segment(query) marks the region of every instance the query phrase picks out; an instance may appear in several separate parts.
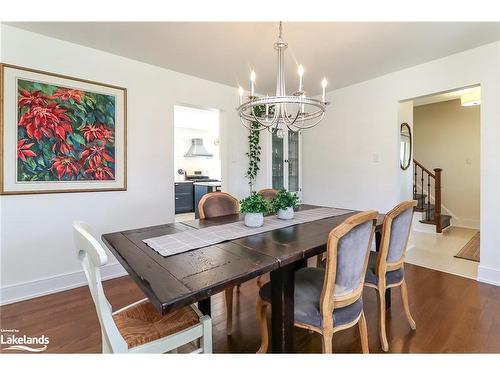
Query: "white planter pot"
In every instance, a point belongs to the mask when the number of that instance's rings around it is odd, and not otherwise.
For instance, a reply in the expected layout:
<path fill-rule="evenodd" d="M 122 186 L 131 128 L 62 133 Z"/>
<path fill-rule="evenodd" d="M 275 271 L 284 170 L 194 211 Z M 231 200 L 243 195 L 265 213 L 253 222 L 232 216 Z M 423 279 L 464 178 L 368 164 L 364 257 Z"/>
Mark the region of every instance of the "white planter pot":
<path fill-rule="evenodd" d="M 278 212 L 277 215 L 279 219 L 289 220 L 294 218 L 294 211 L 293 207 L 287 207 L 289 208 L 277 210 L 279 211 Z"/>
<path fill-rule="evenodd" d="M 258 227 L 262 226 L 264 221 L 264 217 L 263 213 L 246 213 L 245 216 L 245 225 L 249 227 Z"/>

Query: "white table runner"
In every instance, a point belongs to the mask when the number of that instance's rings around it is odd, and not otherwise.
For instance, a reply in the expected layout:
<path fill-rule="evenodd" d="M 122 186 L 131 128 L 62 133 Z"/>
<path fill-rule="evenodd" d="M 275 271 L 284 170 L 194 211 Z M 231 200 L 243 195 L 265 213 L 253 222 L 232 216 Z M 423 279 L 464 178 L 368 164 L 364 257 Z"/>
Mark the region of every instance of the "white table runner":
<path fill-rule="evenodd" d="M 250 228 L 244 225 L 243 221 L 207 227 L 206 228 L 189 230 L 173 234 L 156 237 L 143 240 L 146 244 L 161 255 L 165 257 L 192 250 L 217 244 L 223 242 L 278 229 L 299 224 L 347 214 L 354 211 L 335 208 L 315 208 L 311 209 L 295 212 L 295 217 L 290 220 L 285 220 L 279 219 L 275 216 L 269 216 L 264 218 L 264 225 L 257 228 Z"/>

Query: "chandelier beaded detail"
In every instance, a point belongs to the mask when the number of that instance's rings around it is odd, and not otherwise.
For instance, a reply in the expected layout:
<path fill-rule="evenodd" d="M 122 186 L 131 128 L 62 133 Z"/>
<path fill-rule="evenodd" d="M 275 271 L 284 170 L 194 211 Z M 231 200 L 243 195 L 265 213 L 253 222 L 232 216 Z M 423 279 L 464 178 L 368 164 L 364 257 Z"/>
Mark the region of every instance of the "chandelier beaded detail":
<path fill-rule="evenodd" d="M 255 81 L 256 75 L 253 69 L 250 76 L 251 84 L 251 88 L 245 102 L 243 98 L 244 92 L 243 87 L 239 87 L 239 106 L 237 109 L 241 121 L 244 126 L 251 130 L 262 130 L 266 129 L 272 132 L 283 130 L 286 127 L 290 130 L 295 132 L 313 127 L 320 123 L 325 114 L 326 106 L 331 103 L 326 102 L 326 90 L 327 82 L 324 77 L 321 83 L 322 89 L 322 99 L 320 100 L 308 97 L 303 87 L 303 80 L 304 70 L 301 64 L 298 68 L 299 80 L 299 86 L 297 91 L 290 95 L 286 95 L 285 85 L 284 52 L 288 45 L 282 38 L 282 24 L 280 21 L 279 26 L 279 36 L 273 47 L 277 50 L 277 75 L 276 92 L 275 96 L 258 97 L 255 93 Z"/>

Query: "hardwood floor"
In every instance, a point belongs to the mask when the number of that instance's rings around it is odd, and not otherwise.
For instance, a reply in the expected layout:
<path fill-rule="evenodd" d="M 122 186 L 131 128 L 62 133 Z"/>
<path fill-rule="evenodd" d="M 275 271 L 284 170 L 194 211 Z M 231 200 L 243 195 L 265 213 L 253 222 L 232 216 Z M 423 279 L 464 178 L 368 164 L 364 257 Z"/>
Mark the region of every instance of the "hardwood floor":
<path fill-rule="evenodd" d="M 410 330 L 402 308 L 399 289 L 394 290 L 391 310 L 387 315 L 387 333 L 391 352 L 402 353 L 500 353 L 500 288 L 468 279 L 408 264 L 406 268 L 406 278 L 408 285 L 410 305 L 418 329 L 414 332 Z M 22 334 L 37 336 L 44 334 L 50 338 L 47 353 L 100 353 L 100 329 L 94 307 L 87 286 L 72 290 L 0 307 L 0 328 L 5 329 L 17 329 Z M 254 280 L 242 285 L 239 293 L 235 292 L 233 303 L 233 336 L 226 336 L 224 297 L 220 294 L 212 298 L 212 308 L 214 347 L 214 353 L 251 353 L 256 351 L 260 342 L 258 323 L 256 319 L 255 307 L 257 288 Z M 128 276 L 104 282 L 106 295 L 115 310 L 144 297 L 142 293 Z M 374 291 L 366 287 L 364 294 L 364 306 L 368 327 L 370 353 L 381 353 L 378 339 L 376 299 Z M 354 328 L 336 333 L 333 338 L 333 351 L 337 353 L 361 353 L 358 329 Z M 320 335 L 296 328 L 294 334 L 295 351 L 299 353 L 321 353 Z"/>

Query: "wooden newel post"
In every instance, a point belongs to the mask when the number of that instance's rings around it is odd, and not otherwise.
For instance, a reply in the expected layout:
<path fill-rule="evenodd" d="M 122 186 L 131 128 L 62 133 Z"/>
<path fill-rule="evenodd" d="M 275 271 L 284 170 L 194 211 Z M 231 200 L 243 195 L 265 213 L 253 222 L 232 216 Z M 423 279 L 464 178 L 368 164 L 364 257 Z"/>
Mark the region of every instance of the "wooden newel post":
<path fill-rule="evenodd" d="M 435 175 L 435 190 L 434 194 L 435 198 L 435 207 L 434 218 L 436 227 L 436 231 L 437 233 L 441 233 L 442 232 L 441 221 L 441 175 L 442 169 L 440 168 L 436 168 L 434 169 Z"/>

